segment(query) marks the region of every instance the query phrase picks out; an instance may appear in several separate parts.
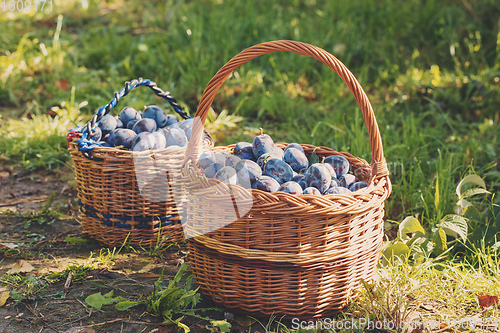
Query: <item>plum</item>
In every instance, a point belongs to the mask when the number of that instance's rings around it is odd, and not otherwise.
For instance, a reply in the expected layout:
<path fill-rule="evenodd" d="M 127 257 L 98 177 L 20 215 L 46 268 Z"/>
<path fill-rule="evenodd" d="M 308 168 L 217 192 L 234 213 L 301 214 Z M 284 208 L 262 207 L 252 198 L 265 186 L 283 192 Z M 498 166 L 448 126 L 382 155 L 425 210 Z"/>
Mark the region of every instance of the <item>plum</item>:
<path fill-rule="evenodd" d="M 342 185 L 339 179 L 338 179 L 334 177 L 332 177 L 331 181 L 331 185 L 330 188 L 335 182 L 337 187 L 341 187 Z"/>
<path fill-rule="evenodd" d="M 256 161 L 256 159 L 253 153 L 253 151 L 252 144 L 247 142 L 238 142 L 235 146 L 233 152 L 234 155 L 240 157 L 241 159 L 245 159 L 249 160 Z"/>
<path fill-rule="evenodd" d="M 259 178 L 262 176 L 262 171 L 260 167 L 259 167 L 257 163 L 251 160 L 240 160 L 234 167 L 237 172 L 238 177 L 239 181 L 243 182 L 247 179 L 253 184 Z"/>
<path fill-rule="evenodd" d="M 262 170 L 264 169 L 265 165 L 270 158 L 274 158 L 273 157 L 270 153 L 264 153 L 266 154 L 262 154 L 259 158 L 257 158 L 256 162 Z"/>
<path fill-rule="evenodd" d="M 332 178 L 337 178 L 337 176 L 335 170 L 332 165 L 331 165 L 327 163 L 323 163 L 324 166 L 328 169 L 330 173 Z"/>
<path fill-rule="evenodd" d="M 166 125 L 164 126 L 169 126 L 174 124 L 179 123 L 179 120 L 176 115 L 172 114 L 167 114 L 166 119 L 167 117 Z"/>
<path fill-rule="evenodd" d="M 132 150 L 135 151 L 142 151 L 154 149 L 154 148 L 156 141 L 154 134 L 153 134 L 149 132 L 141 132 L 133 139 L 132 144 Z"/>
<path fill-rule="evenodd" d="M 305 153 L 303 148 L 300 144 L 296 143 L 292 143 L 288 144 L 285 148 L 284 150 L 285 154 L 286 152 L 289 148 L 294 148 L 299 149 L 304 155 Z"/>
<path fill-rule="evenodd" d="M 337 178 L 332 178 L 331 181 L 329 188 L 323 193 L 327 194 L 325 193 L 331 193 L 328 191 L 330 191 L 334 188 L 336 188 L 340 186 L 339 183 L 341 182 L 337 182 L 336 179 Z"/>
<path fill-rule="evenodd" d="M 356 191 L 362 188 L 368 187 L 368 184 L 365 182 L 360 181 L 352 184 L 349 188 L 350 191 Z"/>
<path fill-rule="evenodd" d="M 157 130 L 158 131 L 156 131 L 152 133 L 155 137 L 155 144 L 153 148 L 154 149 L 162 149 L 166 147 L 166 141 L 165 137 L 162 132 Z"/>
<path fill-rule="evenodd" d="M 305 175 L 303 174 L 296 174 L 291 180 L 296 182 L 300 184 L 298 185 L 301 185 L 302 189 L 304 189 L 308 187 L 305 180 Z"/>
<path fill-rule="evenodd" d="M 204 169 L 205 169 L 212 164 L 216 162 L 215 153 L 216 152 L 210 151 L 204 151 L 200 156 L 198 162 L 200 167 Z"/>
<path fill-rule="evenodd" d="M 268 176 L 262 175 L 256 182 L 252 184 L 252 189 L 256 189 L 261 190 L 267 192 L 271 192 L 269 193 L 275 192 L 279 189 L 280 185 L 275 179 Z"/>
<path fill-rule="evenodd" d="M 121 110 L 120 115 L 120 120 L 122 121 L 124 129 L 126 126 L 128 129 L 128 122 L 134 119 L 139 120 L 142 118 L 139 112 L 135 109 L 131 107 L 126 107 Z"/>
<path fill-rule="evenodd" d="M 322 195 L 320 191 L 317 188 L 313 187 L 307 187 L 303 190 L 303 194 L 319 195 L 320 196 Z"/>
<path fill-rule="evenodd" d="M 182 130 L 178 128 L 171 128 L 170 130 L 162 129 L 162 131 L 166 139 L 166 146 L 168 147 L 173 145 L 177 145 L 178 146 L 183 147 L 187 146 L 188 140 L 183 130 Z"/>
<path fill-rule="evenodd" d="M 226 166 L 230 166 L 233 167 L 241 160 L 238 156 L 230 155 L 228 156 L 227 157 L 225 163 Z"/>
<path fill-rule="evenodd" d="M 225 166 L 224 165 L 220 163 L 213 163 L 207 167 L 204 171 L 204 175 L 208 178 L 214 178 L 215 174 L 221 169 Z"/>
<path fill-rule="evenodd" d="M 132 143 L 133 139 L 138 135 L 135 132 L 129 129 L 116 129 L 111 132 L 109 137 L 108 140 L 109 143 L 115 146 L 122 146 L 125 148 L 131 148 Z"/>
<path fill-rule="evenodd" d="M 147 132 L 152 133 L 157 130 L 157 125 L 155 121 L 155 120 L 148 118 L 143 118 L 135 123 L 132 128 L 132 130 L 138 134 L 143 132 Z"/>
<path fill-rule="evenodd" d="M 263 175 L 269 176 L 277 180 L 281 184 L 287 182 L 291 180 L 293 176 L 293 171 L 291 167 L 285 162 L 279 159 L 275 158 L 270 158 L 265 165 L 263 172 Z"/>
<path fill-rule="evenodd" d="M 305 154 L 300 151 L 299 149 L 291 147 L 291 148 L 287 149 L 285 152 L 283 160 L 290 165 L 292 169 L 296 172 L 300 173 L 305 171 L 308 167 L 309 163 L 307 158 Z"/>
<path fill-rule="evenodd" d="M 253 139 L 252 146 L 253 152 L 255 157 L 258 158 L 262 155 L 266 153 L 270 153 L 274 152 L 274 150 L 275 146 L 272 138 L 267 134 L 262 134 L 258 136 L 257 136 Z"/>
<path fill-rule="evenodd" d="M 341 184 L 341 186 L 348 188 L 354 183 L 358 181 L 357 177 L 351 174 L 344 174 L 338 178 Z"/>
<path fill-rule="evenodd" d="M 308 187 L 316 187 L 322 194 L 330 187 L 331 181 L 331 173 L 325 165 L 321 163 L 316 163 L 311 165 L 308 169 L 305 174 L 305 181 Z"/>
<path fill-rule="evenodd" d="M 100 141 L 102 137 L 102 132 L 100 127 L 95 127 L 89 134 L 89 139 L 98 142 L 96 141 Z"/>
<path fill-rule="evenodd" d="M 123 123 L 120 119 L 118 115 L 113 117 L 116 119 L 117 123 L 116 128 L 123 128 L 124 126 L 123 127 Z"/>
<path fill-rule="evenodd" d="M 118 125 L 118 120 L 113 116 L 108 114 L 108 115 L 103 116 L 99 122 L 98 121 L 98 126 L 99 126 L 101 130 L 103 135 L 105 135 L 109 133 L 113 130 L 120 127 Z"/>
<path fill-rule="evenodd" d="M 144 110 L 142 115 L 143 119 L 146 118 L 154 120 L 156 124 L 157 128 L 161 128 L 167 126 L 167 115 L 166 113 L 163 109 L 156 105 L 149 105 Z"/>
<path fill-rule="evenodd" d="M 132 119 L 127 123 L 126 128 L 124 125 L 124 128 L 131 129 L 133 129 L 133 126 L 140 120 L 142 119 Z"/>
<path fill-rule="evenodd" d="M 193 118 L 189 118 L 189 119 L 184 120 L 180 122 L 179 122 L 178 126 L 185 131 L 187 129 L 192 128 L 193 122 L 194 121 Z"/>
<path fill-rule="evenodd" d="M 174 123 L 171 125 L 169 126 L 174 126 L 178 127 L 184 131 L 186 136 L 190 141 L 191 137 L 191 131 L 192 133 L 194 119 L 192 118 L 188 118 L 190 119 L 182 120 L 184 121 Z M 205 132 L 203 131 L 201 136 L 200 139 L 202 142 L 206 137 Z"/>
<path fill-rule="evenodd" d="M 222 163 L 220 164 L 226 165 L 226 161 L 230 156 L 234 156 L 233 155 L 226 151 L 220 151 L 215 153 L 215 159 L 217 163 Z"/>
<path fill-rule="evenodd" d="M 236 185 L 238 181 L 238 176 L 237 178 L 236 170 L 232 167 L 228 166 L 224 166 L 224 167 L 217 171 L 217 172 L 214 177 L 216 179 L 220 181 L 225 184 L 227 184 Z"/>
<path fill-rule="evenodd" d="M 181 129 L 179 125 L 180 123 L 178 122 L 176 123 L 174 123 L 163 128 L 163 129 L 168 130 L 172 129 L 173 128 Z"/>
<path fill-rule="evenodd" d="M 348 193 L 352 192 L 348 189 L 344 187 L 331 187 L 325 192 L 325 196 L 327 194 L 340 194 Z"/>
<path fill-rule="evenodd" d="M 303 190 L 302 188 L 297 182 L 293 181 L 289 181 L 282 184 L 281 185 L 278 190 L 278 192 L 283 192 L 291 194 L 303 194 Z"/>
<path fill-rule="evenodd" d="M 273 152 L 273 154 L 275 157 L 283 160 L 284 156 L 284 150 L 277 146 L 275 146 Z"/>
<path fill-rule="evenodd" d="M 100 141 L 97 143 L 103 147 L 114 147 L 106 141 Z"/>
<path fill-rule="evenodd" d="M 336 173 L 336 177 L 340 177 L 347 173 L 349 170 L 349 166 L 350 166 L 348 161 L 345 157 L 338 155 L 333 155 L 325 158 L 324 162 L 325 164 L 329 164 L 332 166 Z"/>
<path fill-rule="evenodd" d="M 114 142 L 115 142 L 116 133 L 121 129 L 115 129 L 103 137 L 103 139 L 113 146 L 115 146 Z"/>

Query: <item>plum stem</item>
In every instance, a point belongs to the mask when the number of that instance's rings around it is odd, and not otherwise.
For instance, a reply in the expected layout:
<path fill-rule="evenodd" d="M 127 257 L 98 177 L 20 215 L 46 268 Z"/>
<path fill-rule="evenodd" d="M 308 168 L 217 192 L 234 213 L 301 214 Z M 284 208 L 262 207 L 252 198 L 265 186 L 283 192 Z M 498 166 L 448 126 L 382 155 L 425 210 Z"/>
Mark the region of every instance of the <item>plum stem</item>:
<path fill-rule="evenodd" d="M 263 129 L 262 127 L 258 128 L 260 129 L 260 135 L 263 135 L 264 134 Z"/>

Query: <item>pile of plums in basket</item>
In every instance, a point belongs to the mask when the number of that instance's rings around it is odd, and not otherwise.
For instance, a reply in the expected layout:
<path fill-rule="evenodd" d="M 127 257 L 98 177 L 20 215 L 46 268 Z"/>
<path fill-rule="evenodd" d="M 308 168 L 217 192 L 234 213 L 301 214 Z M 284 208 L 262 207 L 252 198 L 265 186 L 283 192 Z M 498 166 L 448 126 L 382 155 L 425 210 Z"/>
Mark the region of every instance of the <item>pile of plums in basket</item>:
<path fill-rule="evenodd" d="M 155 105 L 151 105 L 146 107 L 142 113 L 131 107 L 127 107 L 123 108 L 118 116 L 107 115 L 103 116 L 96 127 L 88 137 L 104 147 L 120 147 L 134 151 L 139 151 L 160 149 L 170 147 L 186 147 L 191 134 L 193 119 L 188 119 L 180 122 L 175 114 L 168 114 L 161 108 Z"/>
<path fill-rule="evenodd" d="M 338 155 L 332 155 L 325 158 L 320 162 L 311 164 L 302 146 L 296 143 L 290 143 L 283 149 L 274 144 L 273 139 L 267 134 L 262 134 L 254 138 L 253 142 L 240 142 L 235 145 L 232 154 L 228 151 L 206 151 L 201 154 L 198 161 L 206 177 L 216 179 L 223 183 L 270 192 L 284 192 L 292 194 L 306 194 L 317 195 L 340 194 L 352 192 L 368 186 L 367 182 L 359 181 L 357 177 L 349 172 L 350 166 L 349 162 L 345 157 Z"/>

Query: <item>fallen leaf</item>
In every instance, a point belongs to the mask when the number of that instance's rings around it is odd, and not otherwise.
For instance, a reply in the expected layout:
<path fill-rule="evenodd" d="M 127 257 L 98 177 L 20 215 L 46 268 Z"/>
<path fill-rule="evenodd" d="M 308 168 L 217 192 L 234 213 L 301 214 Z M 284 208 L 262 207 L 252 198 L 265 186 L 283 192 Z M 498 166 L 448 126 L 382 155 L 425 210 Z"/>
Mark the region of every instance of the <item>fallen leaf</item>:
<path fill-rule="evenodd" d="M 249 327 L 255 323 L 256 321 L 256 320 L 250 317 L 246 316 L 236 315 L 233 320 L 241 326 L 245 327 Z"/>
<path fill-rule="evenodd" d="M 210 322 L 212 326 L 212 327 L 217 328 L 222 332 L 230 332 L 231 324 L 229 323 L 225 320 L 211 320 Z"/>
<path fill-rule="evenodd" d="M 95 333 L 95 331 L 94 329 L 89 327 L 84 327 L 80 326 L 78 327 L 73 327 L 65 331 L 64 333 Z"/>
<path fill-rule="evenodd" d="M 71 244 L 71 245 L 82 244 L 88 242 L 88 240 L 83 238 L 73 237 L 68 236 L 66 237 L 65 237 L 64 241 Z"/>
<path fill-rule="evenodd" d="M 155 332 L 159 333 L 167 333 L 171 332 L 171 329 L 165 328 L 167 327 L 160 326 L 159 328 L 158 326 L 158 331 Z"/>
<path fill-rule="evenodd" d="M 10 249 L 14 248 L 19 247 L 18 245 L 11 243 L 0 243 L 0 248 L 6 248 Z"/>
<path fill-rule="evenodd" d="M 141 274 L 133 277 L 137 278 L 135 279 L 151 278 L 157 278 L 161 276 L 162 275 L 151 273 L 144 273 L 146 274 Z"/>
<path fill-rule="evenodd" d="M 30 272 L 34 270 L 34 267 L 29 263 L 24 260 L 18 260 L 8 272 L 7 270 L 7 274 L 24 273 Z"/>
<path fill-rule="evenodd" d="M 157 266 L 157 265 L 153 263 L 148 263 L 150 264 L 145 265 L 142 269 L 137 272 L 138 273 L 147 273 L 156 268 Z"/>
<path fill-rule="evenodd" d="M 498 296 L 484 295 L 478 297 L 479 305 L 480 305 L 482 310 L 491 306 L 498 303 Z"/>
<path fill-rule="evenodd" d="M 8 289 L 2 288 L 0 290 L 0 307 L 2 307 L 6 302 L 10 295 L 10 291 Z"/>
<path fill-rule="evenodd" d="M 65 91 L 69 89 L 71 84 L 70 81 L 69 81 L 65 79 L 59 79 L 55 80 L 55 86 L 59 89 Z"/>

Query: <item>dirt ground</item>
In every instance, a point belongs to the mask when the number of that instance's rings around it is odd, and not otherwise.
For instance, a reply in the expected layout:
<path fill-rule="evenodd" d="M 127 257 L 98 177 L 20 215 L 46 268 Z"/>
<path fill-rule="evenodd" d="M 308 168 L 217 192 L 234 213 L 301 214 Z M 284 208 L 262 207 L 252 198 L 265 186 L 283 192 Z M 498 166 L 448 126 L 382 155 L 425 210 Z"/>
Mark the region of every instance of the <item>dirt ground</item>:
<path fill-rule="evenodd" d="M 101 310 L 93 309 L 84 302 L 88 295 L 100 292 L 104 294 L 114 290 L 113 297 L 122 296 L 130 300 L 144 299 L 151 293 L 154 283 L 163 273 L 166 281 L 175 274 L 186 255 L 186 244 L 180 244 L 152 254 L 130 249 L 109 249 L 84 235 L 76 218 L 76 193 L 72 170 L 68 168 L 55 172 L 33 173 L 23 172 L 11 167 L 0 168 L 0 243 L 12 243 L 19 246 L 11 249 L 0 248 L 0 288 L 10 289 L 10 296 L 0 310 L 0 332 L 63 332 L 67 333 L 112 332 L 175 332 L 183 331 L 171 323 L 163 324 L 161 318 L 152 316 L 142 304 L 125 311 L 116 311 L 113 305 L 104 305 Z M 189 326 L 192 332 L 215 332 L 208 321 L 187 316 L 183 321 Z M 53 201 L 50 206 L 53 212 L 61 213 L 55 220 L 50 213 L 46 219 L 32 218 L 36 212 L 40 212 L 53 195 Z M 94 263 L 96 267 L 68 278 L 68 266 L 83 267 Z M 244 326 L 237 324 L 247 320 L 236 316 L 232 321 L 231 332 L 249 331 Z M 6 272 L 16 268 L 20 270 L 20 276 L 29 277 L 22 285 Z M 202 313 L 212 319 L 223 320 L 225 315 L 222 310 Z M 201 308 L 216 307 L 210 301 L 202 299 Z M 51 273 L 60 278 L 49 283 L 44 277 Z M 15 294 L 15 290 L 20 288 L 24 293 Z M 251 332 L 259 332 L 258 328 L 251 327 Z"/>

